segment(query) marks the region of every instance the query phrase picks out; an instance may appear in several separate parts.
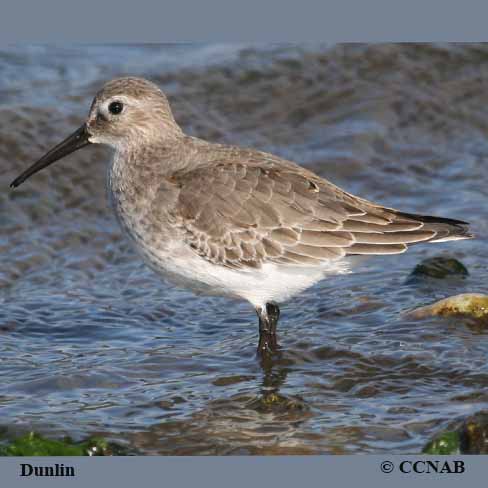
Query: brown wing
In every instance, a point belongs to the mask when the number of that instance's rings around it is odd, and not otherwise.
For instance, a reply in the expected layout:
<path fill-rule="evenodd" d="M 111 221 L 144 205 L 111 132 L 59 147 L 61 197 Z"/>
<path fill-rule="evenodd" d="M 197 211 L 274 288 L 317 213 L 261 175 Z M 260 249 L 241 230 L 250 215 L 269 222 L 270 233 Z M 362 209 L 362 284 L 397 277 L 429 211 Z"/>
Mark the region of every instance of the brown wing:
<path fill-rule="evenodd" d="M 218 163 L 175 176 L 172 180 L 179 186 L 180 192 L 173 213 L 174 220 L 183 231 L 186 241 L 198 254 L 213 263 L 235 268 L 260 267 L 264 262 L 286 263 L 296 265 L 309 265 L 357 254 L 394 254 L 404 252 L 410 243 L 446 238 L 454 228 L 459 236 L 465 229 L 459 221 L 439 219 L 429 224 L 422 221 L 422 217 L 399 212 L 378 206 L 353 196 L 300 167 L 277 167 L 255 164 L 251 165 Z"/>

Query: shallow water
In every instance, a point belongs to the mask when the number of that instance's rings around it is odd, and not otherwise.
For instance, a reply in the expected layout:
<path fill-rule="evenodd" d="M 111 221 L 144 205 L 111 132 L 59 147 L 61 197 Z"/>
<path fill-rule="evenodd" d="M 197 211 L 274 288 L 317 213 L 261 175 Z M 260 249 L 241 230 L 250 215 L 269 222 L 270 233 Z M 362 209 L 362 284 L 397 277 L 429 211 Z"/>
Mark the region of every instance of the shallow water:
<path fill-rule="evenodd" d="M 275 45 L 144 45 L 138 46 L 16 46 L 0 49 L 0 293 L 0 425 L 16 430 L 31 429 L 53 436 L 67 434 L 79 438 L 98 433 L 148 454 L 293 454 L 378 452 L 418 453 L 428 437 L 452 420 L 488 407 L 488 334 L 460 320 L 430 319 L 419 321 L 405 318 L 403 312 L 459 292 L 488 292 L 486 207 L 488 147 L 488 47 L 484 45 Z M 108 79 L 125 73 L 152 77 L 169 95 L 177 119 L 187 132 L 211 140 L 258 147 L 301 163 L 352 192 L 402 210 L 470 220 L 478 240 L 416 246 L 403 256 L 369 259 L 360 273 L 323 281 L 283 306 L 279 334 L 284 356 L 264 369 L 256 359 L 257 321 L 250 305 L 221 298 L 196 296 L 167 284 L 143 265 L 123 237 L 105 199 L 105 169 L 110 153 L 102 148 L 87 148 L 37 175 L 14 192 L 7 185 L 23 169 L 78 126 L 88 110 L 92 95 Z M 409 273 L 422 258 L 441 254 L 456 257 L 469 268 L 469 278 L 406 284 Z"/>

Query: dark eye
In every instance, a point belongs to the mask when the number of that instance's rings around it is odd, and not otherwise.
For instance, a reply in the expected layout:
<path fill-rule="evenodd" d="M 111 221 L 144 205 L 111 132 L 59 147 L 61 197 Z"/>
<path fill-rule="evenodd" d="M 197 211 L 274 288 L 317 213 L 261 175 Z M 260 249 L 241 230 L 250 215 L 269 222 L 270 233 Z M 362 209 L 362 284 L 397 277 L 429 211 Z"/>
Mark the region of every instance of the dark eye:
<path fill-rule="evenodd" d="M 114 115 L 117 115 L 121 113 L 123 109 L 123 105 L 122 103 L 118 101 L 113 101 L 115 102 L 111 102 L 108 107 L 109 112 Z"/>

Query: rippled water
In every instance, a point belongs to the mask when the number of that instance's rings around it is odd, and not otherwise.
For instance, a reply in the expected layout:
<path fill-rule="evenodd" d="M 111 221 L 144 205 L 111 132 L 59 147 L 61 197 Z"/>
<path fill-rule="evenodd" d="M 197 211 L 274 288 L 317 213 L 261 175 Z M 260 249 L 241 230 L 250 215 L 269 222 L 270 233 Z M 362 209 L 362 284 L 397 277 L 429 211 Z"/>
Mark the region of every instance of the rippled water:
<path fill-rule="evenodd" d="M 418 452 L 429 436 L 451 420 L 488 407 L 488 332 L 459 320 L 432 319 L 413 321 L 402 312 L 458 292 L 488 292 L 486 207 L 488 148 L 488 46 L 469 45 L 311 45 L 245 46 L 241 45 L 57 46 L 16 46 L 0 49 L 0 333 L 0 425 L 19 430 L 30 428 L 52 436 L 101 434 L 148 454 L 289 454 L 379 452 Z M 369 260 L 361 273 L 324 281 L 283 306 L 279 334 L 284 357 L 263 368 L 256 359 L 257 320 L 249 304 L 194 295 L 165 283 L 142 264 L 125 240 L 106 202 L 104 180 L 108 150 L 89 147 L 39 174 L 14 192 L 7 185 L 20 171 L 78 126 L 87 112 L 93 93 L 109 78 L 128 73 L 150 77 L 168 93 L 177 119 L 187 132 L 211 140 L 258 147 L 299 162 L 354 193 L 406 211 L 442 215 L 471 221 L 478 240 L 418 246 L 403 255 Z M 461 259 L 471 273 L 466 279 L 406 284 L 408 274 L 421 259 L 441 253 Z"/>

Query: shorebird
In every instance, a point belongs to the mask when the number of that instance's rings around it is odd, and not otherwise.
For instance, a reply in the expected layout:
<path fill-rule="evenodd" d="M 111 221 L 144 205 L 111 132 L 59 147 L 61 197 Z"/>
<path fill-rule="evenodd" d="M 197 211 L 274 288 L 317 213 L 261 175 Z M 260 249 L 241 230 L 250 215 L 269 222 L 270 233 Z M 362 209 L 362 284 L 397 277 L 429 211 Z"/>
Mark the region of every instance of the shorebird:
<path fill-rule="evenodd" d="M 352 271 L 355 256 L 401 254 L 411 245 L 422 242 L 438 242 L 471 238 L 467 223 L 459 220 L 400 212 L 352 195 L 295 163 L 262 151 L 208 142 L 185 134 L 174 119 L 167 98 L 155 84 L 142 78 L 126 77 L 110 81 L 96 94 L 84 124 L 14 180 L 10 186 L 16 187 L 35 173 L 67 155 L 89 144 L 105 144 L 115 149 L 108 173 L 108 192 L 120 224 L 146 262 L 153 268 L 174 282 L 200 292 L 229 296 L 247 300 L 255 307 L 259 320 L 258 355 L 267 356 L 277 351 L 276 328 L 280 313 L 278 304 L 327 277 Z"/>

